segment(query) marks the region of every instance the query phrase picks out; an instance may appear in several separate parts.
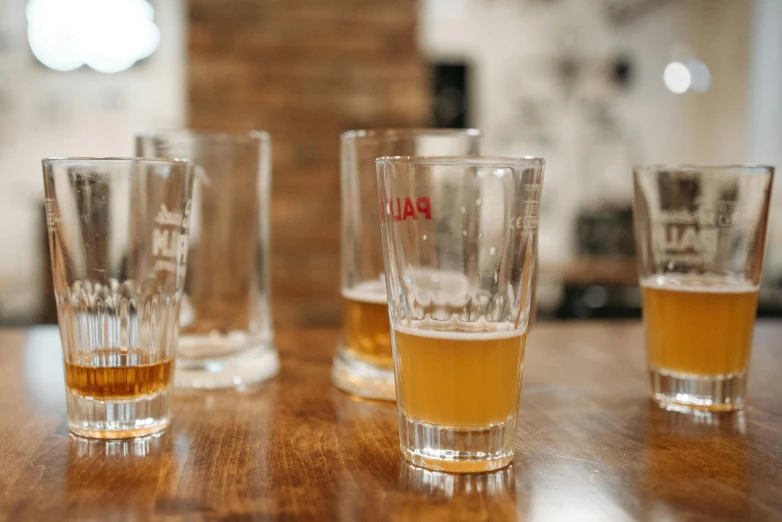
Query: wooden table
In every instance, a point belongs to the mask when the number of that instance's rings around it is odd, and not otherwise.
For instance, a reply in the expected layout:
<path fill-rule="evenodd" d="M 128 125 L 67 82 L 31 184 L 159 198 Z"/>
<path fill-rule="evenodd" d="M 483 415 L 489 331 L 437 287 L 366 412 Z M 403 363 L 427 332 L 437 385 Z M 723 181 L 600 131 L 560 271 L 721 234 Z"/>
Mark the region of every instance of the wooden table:
<path fill-rule="evenodd" d="M 0 518 L 12 521 L 80 520 L 201 520 L 231 522 L 279 519 L 326 520 L 547 520 L 559 521 L 668 520 L 782 520 L 782 321 L 758 323 L 750 379 L 750 404 L 744 413 L 712 417 L 677 414 L 657 409 L 646 397 L 641 325 L 634 323 L 537 324 L 529 341 L 515 463 L 494 474 L 459 476 L 429 472 L 404 464 L 397 448 L 396 413 L 393 405 L 355 400 L 335 390 L 328 380 L 335 330 L 284 331 L 277 334 L 283 365 L 280 377 L 251 392 L 180 393 L 175 397 L 173 426 L 161 437 L 130 441 L 88 441 L 69 436 L 66 428 L 60 356 L 55 328 L 0 331 Z"/>

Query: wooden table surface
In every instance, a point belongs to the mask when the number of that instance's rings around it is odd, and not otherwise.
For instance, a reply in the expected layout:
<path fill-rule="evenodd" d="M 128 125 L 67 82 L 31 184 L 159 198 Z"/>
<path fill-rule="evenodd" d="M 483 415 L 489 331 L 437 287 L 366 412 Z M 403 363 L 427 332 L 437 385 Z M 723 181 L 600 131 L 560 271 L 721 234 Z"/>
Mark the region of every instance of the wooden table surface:
<path fill-rule="evenodd" d="M 265 520 L 547 520 L 559 521 L 782 520 L 782 322 L 759 322 L 756 331 L 747 409 L 743 413 L 718 416 L 689 416 L 658 409 L 648 401 L 640 323 L 553 323 L 536 325 L 529 339 L 515 461 L 509 468 L 491 474 L 458 476 L 425 471 L 404 463 L 397 447 L 396 411 L 392 404 L 358 401 L 334 389 L 329 380 L 330 360 L 337 332 L 330 330 L 281 331 L 277 337 L 283 368 L 278 378 L 250 392 L 177 393 L 172 426 L 162 436 L 128 441 L 89 441 L 70 436 L 66 428 L 62 368 L 56 329 L 0 330 L 0 519 L 14 521 L 79 520 L 89 521 L 200 520 L 231 522 Z"/>

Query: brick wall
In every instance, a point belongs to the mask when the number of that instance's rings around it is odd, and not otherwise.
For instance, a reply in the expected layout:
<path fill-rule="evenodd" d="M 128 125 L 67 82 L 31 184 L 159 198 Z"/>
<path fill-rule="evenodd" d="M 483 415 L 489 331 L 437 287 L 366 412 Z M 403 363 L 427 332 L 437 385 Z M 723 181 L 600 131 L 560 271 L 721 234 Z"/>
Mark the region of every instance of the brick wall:
<path fill-rule="evenodd" d="M 235 130 L 262 129 L 271 132 L 273 139 L 272 267 L 274 312 L 276 327 L 337 323 L 339 319 L 339 132 L 352 128 L 405 127 L 426 125 L 429 109 L 429 81 L 426 65 L 416 45 L 416 0 L 189 0 L 189 48 L 188 55 L 189 126 L 204 130 Z"/>

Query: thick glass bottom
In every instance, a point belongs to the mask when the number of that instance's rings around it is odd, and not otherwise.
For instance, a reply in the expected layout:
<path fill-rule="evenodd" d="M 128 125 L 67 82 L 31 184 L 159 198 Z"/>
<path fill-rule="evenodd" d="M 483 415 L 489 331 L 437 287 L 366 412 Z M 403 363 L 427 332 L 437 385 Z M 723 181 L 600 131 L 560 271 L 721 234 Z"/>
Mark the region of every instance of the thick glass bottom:
<path fill-rule="evenodd" d="M 98 400 L 71 393 L 65 394 L 68 414 L 68 423 L 70 431 L 79 436 L 104 439 L 116 439 L 136 437 L 153 434 L 161 431 L 167 427 L 170 421 L 170 410 L 171 386 L 155 394 L 121 400 Z"/>
<path fill-rule="evenodd" d="M 379 367 L 362 361 L 344 352 L 339 347 L 333 360 L 332 371 L 332 380 L 336 387 L 346 392 L 359 397 L 378 400 L 394 401 L 396 397 L 394 374 L 393 370 Z"/>
<path fill-rule="evenodd" d="M 452 428 L 428 424 L 408 417 L 400 410 L 400 447 L 404 458 L 412 464 L 432 470 L 455 473 L 478 473 L 500 469 L 510 464 L 513 459 L 513 445 L 515 438 L 515 419 L 511 418 L 500 424 L 485 427 L 467 428 Z"/>
<path fill-rule="evenodd" d="M 241 389 L 274 377 L 279 373 L 279 357 L 271 341 L 249 346 L 243 345 L 237 346 L 237 341 L 219 336 L 191 336 L 180 336 L 174 381 L 176 388 L 205 389 L 236 388 Z"/>
<path fill-rule="evenodd" d="M 664 369 L 651 367 L 649 371 L 653 397 L 659 405 L 667 409 L 682 411 L 700 410 L 713 412 L 738 410 L 744 408 L 747 377 L 746 372 L 733 374 L 707 376 L 691 374 L 684 374 Z"/>

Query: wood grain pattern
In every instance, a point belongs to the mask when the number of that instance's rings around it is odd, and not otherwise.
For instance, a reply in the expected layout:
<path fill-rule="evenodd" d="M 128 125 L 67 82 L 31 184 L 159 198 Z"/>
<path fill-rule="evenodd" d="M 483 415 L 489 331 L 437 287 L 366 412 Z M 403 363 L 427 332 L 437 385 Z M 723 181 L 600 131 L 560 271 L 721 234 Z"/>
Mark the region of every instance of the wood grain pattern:
<path fill-rule="evenodd" d="M 397 448 L 396 411 L 392 404 L 354 400 L 332 388 L 328 374 L 336 333 L 332 330 L 281 331 L 277 334 L 283 369 L 278 378 L 250 392 L 181 393 L 176 396 L 174 424 L 163 436 L 129 441 L 100 442 L 70 437 L 65 427 L 64 392 L 57 334 L 54 328 L 0 331 L 0 520 L 186 520 L 201 521 L 298 520 L 603 520 L 782 520 L 782 322 L 759 322 L 751 367 L 749 405 L 744 413 L 716 416 L 690 416 L 659 410 L 648 401 L 640 323 L 545 323 L 536 325 L 529 339 L 515 461 L 510 468 L 492 474 L 460 476 L 429 472 L 404 464 Z"/>

